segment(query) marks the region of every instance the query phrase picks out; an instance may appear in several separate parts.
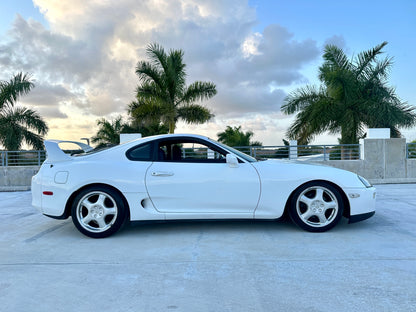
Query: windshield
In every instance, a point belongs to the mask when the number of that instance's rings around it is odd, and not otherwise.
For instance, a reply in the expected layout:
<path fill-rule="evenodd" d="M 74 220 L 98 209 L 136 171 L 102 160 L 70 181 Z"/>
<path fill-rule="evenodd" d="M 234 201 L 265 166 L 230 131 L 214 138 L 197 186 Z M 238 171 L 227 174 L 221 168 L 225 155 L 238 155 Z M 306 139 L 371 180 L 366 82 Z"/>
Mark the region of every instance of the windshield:
<path fill-rule="evenodd" d="M 212 140 L 213 141 L 220 146 L 236 155 L 245 160 L 249 162 L 256 162 L 257 160 L 255 158 L 248 155 L 233 148 L 219 142 Z"/>

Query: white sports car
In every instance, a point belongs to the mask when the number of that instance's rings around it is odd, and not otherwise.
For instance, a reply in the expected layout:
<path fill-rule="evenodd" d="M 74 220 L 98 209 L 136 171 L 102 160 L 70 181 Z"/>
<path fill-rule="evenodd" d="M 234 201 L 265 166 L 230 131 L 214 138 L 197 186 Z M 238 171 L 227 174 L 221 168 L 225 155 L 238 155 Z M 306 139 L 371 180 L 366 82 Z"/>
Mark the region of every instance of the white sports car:
<path fill-rule="evenodd" d="M 367 219 L 375 213 L 376 190 L 363 178 L 353 173 L 335 168 L 283 160 L 257 160 L 232 148 L 203 136 L 195 135 L 172 134 L 142 138 L 100 151 L 95 151 L 87 145 L 78 143 L 86 152 L 71 156 L 65 153 L 58 145 L 65 141 L 44 141 L 48 157 L 32 180 L 32 204 L 47 216 L 58 219 L 72 218 L 73 222 L 80 232 L 94 238 L 106 237 L 116 232 L 129 221 L 146 220 L 221 219 L 279 219 L 287 213 L 295 224 L 310 232 L 323 232 L 333 228 L 344 215 L 350 223 Z"/>

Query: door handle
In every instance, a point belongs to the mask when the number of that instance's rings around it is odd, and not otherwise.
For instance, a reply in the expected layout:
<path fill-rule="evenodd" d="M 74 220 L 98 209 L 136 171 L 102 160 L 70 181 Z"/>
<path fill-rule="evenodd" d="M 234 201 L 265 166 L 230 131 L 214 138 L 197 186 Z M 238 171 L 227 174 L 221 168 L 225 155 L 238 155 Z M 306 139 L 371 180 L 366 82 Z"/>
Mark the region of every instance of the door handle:
<path fill-rule="evenodd" d="M 160 177 L 167 176 L 172 176 L 175 174 L 172 172 L 165 172 L 161 171 L 159 172 L 152 172 L 151 175 L 154 176 L 162 176 Z"/>

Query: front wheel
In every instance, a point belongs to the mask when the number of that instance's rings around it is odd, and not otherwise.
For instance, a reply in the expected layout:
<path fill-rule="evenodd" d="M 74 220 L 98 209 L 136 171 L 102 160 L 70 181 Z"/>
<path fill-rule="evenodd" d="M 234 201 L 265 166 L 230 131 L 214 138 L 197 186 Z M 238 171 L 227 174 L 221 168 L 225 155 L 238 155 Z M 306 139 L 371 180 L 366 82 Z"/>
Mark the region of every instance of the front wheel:
<path fill-rule="evenodd" d="M 102 238 L 110 236 L 119 230 L 125 222 L 127 214 L 125 205 L 119 194 L 110 188 L 99 186 L 93 186 L 85 189 L 76 196 L 73 202 L 71 212 L 73 222 L 79 231 L 85 235 L 94 238 Z"/>
<path fill-rule="evenodd" d="M 344 205 L 340 192 L 334 187 L 328 183 L 318 181 L 316 182 L 310 182 L 305 184 L 296 190 L 292 197 L 289 208 L 289 215 L 294 223 L 303 229 L 312 232 L 324 232 L 330 230 L 338 223 L 341 218 L 343 213 Z"/>

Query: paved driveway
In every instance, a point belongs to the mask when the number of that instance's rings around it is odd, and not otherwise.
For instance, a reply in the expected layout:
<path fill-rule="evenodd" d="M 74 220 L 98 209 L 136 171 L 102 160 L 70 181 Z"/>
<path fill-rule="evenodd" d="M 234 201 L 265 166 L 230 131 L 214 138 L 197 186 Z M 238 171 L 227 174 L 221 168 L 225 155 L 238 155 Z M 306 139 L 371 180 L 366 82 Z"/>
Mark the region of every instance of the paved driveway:
<path fill-rule="evenodd" d="M 378 185 L 377 213 L 374 217 L 366 221 L 349 225 L 345 222 L 328 233 L 318 234 L 303 232 L 288 222 L 213 222 L 134 225 L 109 239 L 96 240 L 82 236 L 73 226 L 70 219 L 62 221 L 50 219 L 42 216 L 30 206 L 31 192 L 0 193 L 0 311 L 183 311 L 360 311 L 416 311 L 416 184 L 402 185 Z"/>

